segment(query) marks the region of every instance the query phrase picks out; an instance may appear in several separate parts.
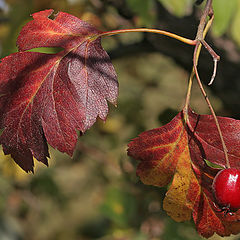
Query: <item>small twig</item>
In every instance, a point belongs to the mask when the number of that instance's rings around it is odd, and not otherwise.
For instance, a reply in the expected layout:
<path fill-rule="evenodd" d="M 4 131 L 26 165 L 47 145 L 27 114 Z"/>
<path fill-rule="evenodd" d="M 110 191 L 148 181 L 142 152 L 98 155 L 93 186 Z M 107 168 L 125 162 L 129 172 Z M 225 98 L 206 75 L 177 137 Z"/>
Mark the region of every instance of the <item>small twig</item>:
<path fill-rule="evenodd" d="M 213 58 L 214 64 L 214 69 L 213 74 L 211 80 L 209 84 L 211 84 L 212 83 L 214 79 L 216 74 L 217 62 L 220 58 L 214 51 L 204 40 L 205 35 L 204 34 L 204 28 L 206 24 L 206 19 L 208 15 L 210 18 L 209 22 L 212 23 L 214 16 L 212 6 L 212 0 L 207 0 L 203 15 L 202 15 L 198 29 L 196 40 L 198 40 L 198 41 L 195 47 L 193 61 L 193 66 L 196 78 L 200 89 L 205 99 L 210 110 L 216 125 L 219 134 L 223 149 L 224 155 L 225 155 L 226 165 L 227 168 L 230 168 L 230 164 L 228 156 L 228 152 L 223 136 L 217 117 L 208 97 L 204 89 L 198 73 L 197 66 L 198 63 L 199 49 L 202 45 L 207 49 Z"/>
<path fill-rule="evenodd" d="M 209 81 L 208 85 L 211 85 L 213 82 L 216 76 L 217 68 L 217 64 L 218 60 L 214 59 L 213 58 L 214 66 L 213 72 L 210 82 Z"/>
<path fill-rule="evenodd" d="M 209 15 L 210 19 L 215 15 L 213 15 L 212 4 L 212 0 L 207 0 L 207 1 L 203 14 L 202 14 L 198 28 L 198 30 L 196 36 L 196 40 L 200 40 L 199 41 L 203 40 L 203 34 L 205 26 L 207 21 L 207 18 Z"/>
<path fill-rule="evenodd" d="M 193 66 L 191 74 L 189 80 L 188 88 L 187 92 L 186 97 L 184 108 L 185 117 L 188 122 L 187 116 L 188 110 L 188 108 L 190 100 L 191 91 L 193 79 L 195 75 L 195 73 L 194 66 Z M 193 61 L 197 67 L 198 64 L 198 61 L 202 46 L 203 45 L 199 43 L 199 41 L 196 41 L 195 51 L 196 51 L 193 58 Z M 206 24 L 204 22 L 204 26 L 202 36 L 203 41 L 212 24 L 214 17 L 214 16 L 212 13 L 209 20 Z M 199 30 L 198 32 L 200 32 Z M 202 23 L 203 25 L 203 22 Z M 198 43 L 198 46 L 197 44 Z"/>
<path fill-rule="evenodd" d="M 203 14 L 200 20 L 196 37 L 196 40 L 201 42 L 202 44 L 210 54 L 212 56 L 214 65 L 213 72 L 211 79 L 208 85 L 211 85 L 213 82 L 215 78 L 217 70 L 217 63 L 220 59 L 220 56 L 216 54 L 216 53 L 209 45 L 204 39 L 203 34 L 204 29 L 206 24 L 207 18 L 208 16 L 213 22 L 214 17 L 214 14 L 212 6 L 212 0 L 208 0 L 205 7 Z"/>
<path fill-rule="evenodd" d="M 217 63 L 220 59 L 220 56 L 216 54 L 216 53 L 204 39 L 200 40 L 200 41 L 204 47 L 205 47 L 212 57 L 213 59 L 214 67 L 212 76 L 210 82 L 209 81 L 208 85 L 211 85 L 213 82 L 215 78 L 217 70 Z"/>

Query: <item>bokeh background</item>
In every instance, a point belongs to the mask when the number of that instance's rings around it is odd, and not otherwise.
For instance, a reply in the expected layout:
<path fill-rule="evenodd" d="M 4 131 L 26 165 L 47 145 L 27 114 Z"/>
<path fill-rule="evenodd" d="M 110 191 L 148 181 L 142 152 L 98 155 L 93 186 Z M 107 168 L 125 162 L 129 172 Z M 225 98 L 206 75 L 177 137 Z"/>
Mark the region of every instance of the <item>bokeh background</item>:
<path fill-rule="evenodd" d="M 99 121 L 79 139 L 73 158 L 52 149 L 48 168 L 35 161 L 35 174 L 27 174 L 18 167 L 9 156 L 5 156 L 0 151 L 0 240 L 88 240 L 92 239 L 107 240 L 193 240 L 203 239 L 196 233 L 193 222 L 175 223 L 162 209 L 162 200 L 167 189 L 143 185 L 135 175 L 137 163 L 126 155 L 127 143 L 143 131 L 162 126 L 171 120 L 183 107 L 189 74 L 191 69 L 193 48 L 168 38 L 153 34 L 133 33 L 104 38 L 102 44 L 109 54 L 117 72 L 120 85 L 120 94 L 117 108 L 111 106 L 108 118 L 105 123 Z M 31 19 L 30 14 L 42 10 L 51 8 L 56 11 L 65 11 L 91 23 L 103 31 L 125 28 L 147 27 L 163 29 L 194 39 L 203 6 L 196 6 L 193 0 L 43 0 L 0 0 L 0 52 L 1 58 L 16 51 L 15 42 L 21 27 Z M 211 87 L 205 86 L 212 103 L 218 115 L 240 118 L 240 79 L 239 75 L 240 63 L 240 0 L 214 0 L 215 21 L 207 40 L 221 57 L 215 82 Z M 211 77 L 213 65 L 211 57 L 203 49 L 200 60 L 199 69 L 203 83 L 207 84 Z M 191 107 L 198 113 L 209 114 L 208 108 L 196 84 L 192 90 Z M 232 236 L 225 239 L 240 239 L 240 236 Z M 224 239 L 214 235 L 211 240 Z"/>

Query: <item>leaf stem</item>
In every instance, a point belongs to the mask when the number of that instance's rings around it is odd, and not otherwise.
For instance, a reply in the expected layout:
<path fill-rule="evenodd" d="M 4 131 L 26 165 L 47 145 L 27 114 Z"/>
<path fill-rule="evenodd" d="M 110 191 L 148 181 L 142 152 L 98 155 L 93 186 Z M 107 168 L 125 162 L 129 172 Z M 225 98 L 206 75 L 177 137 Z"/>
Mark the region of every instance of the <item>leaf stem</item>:
<path fill-rule="evenodd" d="M 110 31 L 104 32 L 96 36 L 98 37 L 102 37 L 115 35 L 123 33 L 138 32 L 143 32 L 154 33 L 167 36 L 173 38 L 189 45 L 196 45 L 197 41 L 198 40 L 192 40 L 178 35 L 173 33 L 171 33 L 167 31 L 157 29 L 141 28 L 138 28 L 134 29 L 123 29 Z"/>

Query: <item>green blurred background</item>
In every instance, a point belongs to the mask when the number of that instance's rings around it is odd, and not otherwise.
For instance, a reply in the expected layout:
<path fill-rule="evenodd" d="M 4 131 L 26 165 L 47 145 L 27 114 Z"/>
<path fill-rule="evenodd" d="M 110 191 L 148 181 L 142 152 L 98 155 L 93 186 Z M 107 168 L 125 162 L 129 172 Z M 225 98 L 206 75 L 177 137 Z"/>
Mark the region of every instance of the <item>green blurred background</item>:
<path fill-rule="evenodd" d="M 193 48 L 164 37 L 140 33 L 117 35 L 102 40 L 102 44 L 112 58 L 120 83 L 120 94 L 117 108 L 110 106 L 110 112 L 106 123 L 98 122 L 79 139 L 73 158 L 52 149 L 48 168 L 36 162 L 35 174 L 27 174 L 18 167 L 9 156 L 4 156 L 1 150 L 0 165 L 0 240 L 87 240 L 91 239 L 110 240 L 200 240 L 192 222 L 177 223 L 170 219 L 162 209 L 162 202 L 166 189 L 143 185 L 135 175 L 137 163 L 126 155 L 127 143 L 143 131 L 161 126 L 171 120 L 183 107 L 191 65 Z M 175 31 L 184 36 L 194 37 L 202 6 L 194 6 L 194 0 L 33 0 L 0 0 L 0 52 L 2 57 L 16 51 L 15 42 L 21 27 L 31 19 L 30 14 L 42 10 L 52 8 L 57 11 L 65 11 L 91 23 L 101 30 L 141 27 L 149 27 Z M 224 57 L 214 84 L 211 88 L 206 87 L 211 101 L 218 114 L 239 117 L 239 81 L 238 77 L 240 37 L 240 0 L 214 0 L 214 6 L 216 19 L 208 39 Z M 196 85 L 193 86 L 191 106 L 196 112 L 209 114 L 208 108 Z M 201 56 L 204 60 L 200 61 L 200 73 L 205 74 L 203 80 L 206 84 L 210 79 L 212 68 L 211 59 L 205 51 Z M 240 239 L 240 237 L 232 236 L 226 239 Z M 214 235 L 211 239 L 223 239 Z M 201 73 L 201 62 L 203 67 Z"/>

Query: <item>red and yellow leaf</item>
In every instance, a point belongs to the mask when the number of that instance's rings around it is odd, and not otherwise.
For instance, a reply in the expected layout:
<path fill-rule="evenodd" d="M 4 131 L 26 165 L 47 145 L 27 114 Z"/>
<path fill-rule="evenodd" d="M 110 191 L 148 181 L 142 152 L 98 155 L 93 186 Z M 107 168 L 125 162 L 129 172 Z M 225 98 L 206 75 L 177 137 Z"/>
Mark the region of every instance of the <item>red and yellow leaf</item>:
<path fill-rule="evenodd" d="M 163 208 L 168 214 L 173 219 L 178 222 L 189 220 L 191 219 L 191 215 L 193 207 L 198 196 L 201 190 L 196 177 L 192 169 L 191 164 L 189 152 L 187 144 L 186 143 L 185 152 L 179 160 L 174 174 L 173 180 L 164 200 L 163 204 Z"/>
<path fill-rule="evenodd" d="M 137 170 L 137 174 L 141 179 L 144 184 L 154 185 L 161 187 L 167 185 L 171 180 L 176 168 L 177 162 L 179 157 L 184 154 L 184 146 L 185 132 L 183 128 L 183 124 L 180 113 L 172 120 L 171 124 L 168 124 L 164 127 L 144 132 L 137 138 L 129 144 L 128 154 L 136 159 L 141 160 Z"/>
<path fill-rule="evenodd" d="M 205 237 L 209 237 L 216 233 L 221 236 L 227 236 L 231 234 L 236 234 L 240 232 L 240 227 L 239 223 L 240 217 L 240 210 L 232 215 L 224 214 L 215 202 L 211 187 L 214 177 L 219 170 L 208 166 L 206 160 L 224 167 L 225 165 L 225 159 L 221 141 L 213 117 L 209 115 L 198 115 L 189 110 L 187 117 L 181 112 L 168 124 L 159 128 L 142 133 L 129 144 L 128 154 L 140 162 L 137 169 L 137 174 L 143 183 L 161 187 L 170 183 L 170 186 L 163 202 L 163 209 L 176 221 L 182 221 L 189 220 L 192 214 L 198 232 Z M 219 122 L 229 153 L 230 162 L 234 168 L 239 168 L 240 156 L 239 152 L 240 140 L 239 136 L 240 128 L 240 121 L 230 118 L 218 117 Z"/>

